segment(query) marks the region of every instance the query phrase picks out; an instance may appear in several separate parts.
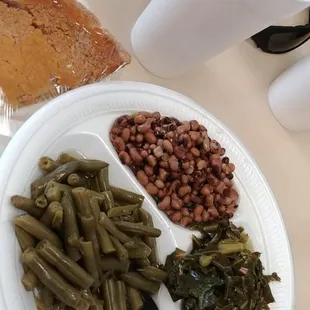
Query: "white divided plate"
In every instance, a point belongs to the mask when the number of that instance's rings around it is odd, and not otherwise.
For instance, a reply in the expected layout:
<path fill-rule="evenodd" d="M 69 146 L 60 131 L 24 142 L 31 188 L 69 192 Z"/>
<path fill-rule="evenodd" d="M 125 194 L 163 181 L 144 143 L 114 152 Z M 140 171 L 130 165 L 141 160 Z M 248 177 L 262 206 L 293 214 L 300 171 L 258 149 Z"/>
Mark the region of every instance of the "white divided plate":
<path fill-rule="evenodd" d="M 109 140 L 109 130 L 115 118 L 121 115 L 143 110 L 158 111 L 167 116 L 173 116 L 181 120 L 195 119 L 207 127 L 211 137 L 219 141 L 227 149 L 227 154 L 236 165 L 236 174 L 235 181 L 240 193 L 240 206 L 234 218 L 235 224 L 243 226 L 249 234 L 257 251 L 262 252 L 262 259 L 268 274 L 276 270 L 283 281 L 272 285 L 272 291 L 277 302 L 270 307 L 274 310 L 292 310 L 294 301 L 294 286 L 293 265 L 286 230 L 275 199 L 266 181 L 249 154 L 232 133 L 211 115 L 187 97 L 167 89 L 152 85 L 132 82 L 113 82 L 87 86 L 67 93 L 55 99 L 34 114 L 21 128 L 13 138 L 2 156 L 0 163 L 0 302 L 0 310 L 28 310 L 35 309 L 34 301 L 31 293 L 26 293 L 20 282 L 23 273 L 20 258 L 20 250 L 15 238 L 12 221 L 19 212 L 10 205 L 10 197 L 15 194 L 28 196 L 31 182 L 41 175 L 36 163 L 43 154 L 55 158 L 62 151 L 77 150 L 89 158 L 102 159 L 110 163 L 111 184 L 141 193 L 146 196 L 144 207 L 151 212 L 156 226 L 163 231 L 158 243 L 159 259 L 164 262 L 166 255 L 174 251 L 175 247 L 186 249 L 190 247 L 190 232 L 171 223 L 157 208 L 151 198 L 137 182 L 130 170 L 121 164 Z M 179 310 L 179 304 L 173 304 L 166 290 L 163 286 L 155 299 L 160 310 Z"/>

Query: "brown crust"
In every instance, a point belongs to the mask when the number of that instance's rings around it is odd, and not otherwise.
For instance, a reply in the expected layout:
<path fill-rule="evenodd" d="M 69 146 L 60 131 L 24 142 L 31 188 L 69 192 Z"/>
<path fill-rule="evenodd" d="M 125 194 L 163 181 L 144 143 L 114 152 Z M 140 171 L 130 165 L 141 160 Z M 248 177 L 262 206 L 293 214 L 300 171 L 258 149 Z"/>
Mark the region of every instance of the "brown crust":
<path fill-rule="evenodd" d="M 0 0 L 0 84 L 8 98 L 10 102 L 16 102 L 20 104 L 31 104 L 49 95 L 55 95 L 55 86 L 72 89 L 82 85 L 104 79 L 119 68 L 130 63 L 130 56 L 114 38 L 109 32 L 101 28 L 96 17 L 83 6 L 75 0 Z"/>

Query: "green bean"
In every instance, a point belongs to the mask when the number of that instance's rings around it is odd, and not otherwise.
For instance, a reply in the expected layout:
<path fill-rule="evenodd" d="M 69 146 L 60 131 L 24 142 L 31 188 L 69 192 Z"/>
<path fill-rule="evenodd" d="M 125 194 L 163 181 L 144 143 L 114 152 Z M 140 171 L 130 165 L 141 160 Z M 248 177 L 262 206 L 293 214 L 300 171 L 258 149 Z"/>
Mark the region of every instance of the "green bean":
<path fill-rule="evenodd" d="M 70 245 L 69 242 L 69 238 L 73 238 L 78 242 L 80 235 L 76 218 L 76 213 L 74 208 L 72 199 L 71 195 L 67 192 L 64 192 L 63 197 L 61 203 L 63 207 L 64 219 L 63 218 L 64 223 L 63 228 L 64 226 L 64 239 L 66 251 L 69 257 L 75 261 L 78 261 L 81 257 L 81 256 L 78 250 Z"/>
<path fill-rule="evenodd" d="M 45 195 L 49 203 L 56 201 L 59 202 L 61 201 L 62 195 L 61 191 L 59 186 L 50 188 L 47 190 Z"/>
<path fill-rule="evenodd" d="M 62 247 L 62 243 L 58 236 L 51 230 L 39 221 L 30 215 L 26 214 L 22 215 L 15 218 L 15 224 L 36 238 L 40 240 L 48 239 L 51 243 L 60 248 Z"/>
<path fill-rule="evenodd" d="M 78 161 L 80 166 L 80 170 L 84 172 L 98 172 L 102 169 L 106 167 L 108 167 L 108 165 L 106 162 L 99 160 L 83 159 L 79 159 Z"/>
<path fill-rule="evenodd" d="M 83 174 L 79 173 L 73 173 L 68 176 L 67 183 L 72 186 L 77 187 L 88 187 L 89 185 L 89 180 Z"/>
<path fill-rule="evenodd" d="M 67 192 L 71 193 L 71 192 L 73 188 L 70 186 L 66 184 L 59 183 L 54 181 L 48 181 L 44 191 L 45 195 L 47 195 L 47 192 L 52 188 L 56 188 L 58 192 L 58 188 L 61 193 Z"/>
<path fill-rule="evenodd" d="M 102 287 L 102 293 L 104 300 L 104 304 L 105 310 L 113 310 L 114 308 L 113 303 L 112 292 L 109 287 L 108 283 L 109 280 L 107 279 L 103 282 Z"/>
<path fill-rule="evenodd" d="M 87 272 L 93 277 L 94 281 L 94 286 L 95 288 L 99 287 L 99 272 L 97 267 L 98 267 L 94 251 L 93 245 L 91 241 L 81 241 L 82 237 L 79 242 L 83 256 L 84 266 Z"/>
<path fill-rule="evenodd" d="M 168 275 L 168 273 L 162 270 L 152 266 L 148 266 L 148 267 L 142 269 L 138 269 L 139 272 L 146 278 L 154 281 L 163 282 L 167 279 Z"/>
<path fill-rule="evenodd" d="M 127 249 L 131 250 L 138 249 L 146 249 L 149 254 L 151 251 L 150 247 L 148 246 L 142 241 L 138 239 L 135 239 L 125 243 L 124 245 Z"/>
<path fill-rule="evenodd" d="M 37 207 L 32 199 L 17 195 L 11 197 L 11 201 L 14 206 L 18 209 L 25 211 L 31 215 L 36 218 L 39 218 L 43 215 L 44 211 L 43 209 Z"/>
<path fill-rule="evenodd" d="M 96 192 L 100 192 L 100 190 L 98 178 L 99 177 L 95 176 L 91 178 L 90 181 L 90 186 L 91 190 L 95 191 Z"/>
<path fill-rule="evenodd" d="M 126 235 L 119 230 L 117 228 L 115 225 L 107 215 L 103 212 L 101 212 L 100 215 L 100 219 L 99 223 L 112 235 L 116 238 L 123 243 L 127 242 L 131 240 L 131 238 Z"/>
<path fill-rule="evenodd" d="M 68 307 L 63 303 L 59 301 L 56 301 L 56 302 L 53 306 L 52 310 L 71 310 L 74 308 Z M 42 309 L 37 309 L 40 310 L 46 310 L 46 308 Z"/>
<path fill-rule="evenodd" d="M 118 229 L 124 232 L 135 233 L 133 234 L 144 236 L 158 237 L 161 235 L 161 231 L 158 229 L 140 224 L 138 223 L 134 223 L 122 221 L 119 221 L 115 223 L 115 224 Z"/>
<path fill-rule="evenodd" d="M 81 300 L 81 295 L 78 290 L 73 287 L 69 284 L 50 266 L 41 258 L 33 248 L 29 248 L 22 255 L 22 259 L 29 267 L 43 284 L 54 293 L 56 297 L 67 305 L 72 307 L 76 309 L 79 305 Z"/>
<path fill-rule="evenodd" d="M 140 268 L 145 268 L 151 265 L 150 261 L 148 260 L 150 259 L 137 259 L 139 260 L 134 260 L 135 264 Z"/>
<path fill-rule="evenodd" d="M 156 248 L 157 250 L 156 240 L 154 237 L 145 236 L 143 239 L 143 240 L 152 250 L 152 251 L 149 257 L 150 261 L 153 265 L 155 265 L 159 262 L 157 261 Z M 154 227 L 152 217 L 149 212 L 148 212 L 142 208 L 138 210 L 140 219 L 143 223 L 145 226 Z"/>
<path fill-rule="evenodd" d="M 102 252 L 105 254 L 110 254 L 115 252 L 116 250 L 112 243 L 112 242 L 109 235 L 105 229 L 105 228 L 100 225 L 98 225 L 97 228 L 97 236 L 99 244 L 100 247 Z"/>
<path fill-rule="evenodd" d="M 30 270 L 28 270 L 23 276 L 22 281 L 23 285 L 26 290 L 27 291 L 31 291 L 36 287 L 38 283 L 38 279 L 36 275 Z"/>
<path fill-rule="evenodd" d="M 32 197 L 35 198 L 39 197 L 44 191 L 45 188 L 48 182 L 51 181 L 62 182 L 62 181 L 67 179 L 68 175 L 75 172 L 76 171 L 80 168 L 79 162 L 70 162 L 68 163 L 60 166 L 53 171 L 45 175 L 31 184 L 31 189 Z"/>
<path fill-rule="evenodd" d="M 34 237 L 27 232 L 21 228 L 19 226 L 15 225 L 15 234 L 22 251 L 23 252 L 27 249 L 31 247 L 35 247 L 36 243 L 36 241 Z"/>
<path fill-rule="evenodd" d="M 93 296 L 93 294 L 89 291 L 91 290 L 84 290 L 82 293 L 82 297 L 87 301 L 90 307 L 89 306 L 89 310 L 103 310 L 103 300 L 100 300 Z"/>
<path fill-rule="evenodd" d="M 54 217 L 52 221 L 52 227 L 58 230 L 60 230 L 62 226 L 63 220 L 63 209 L 60 210 L 56 212 Z"/>
<path fill-rule="evenodd" d="M 119 281 L 116 281 L 116 287 L 117 305 L 117 309 L 120 310 L 127 310 L 126 299 L 126 288 L 124 283 L 125 282 L 117 280 Z"/>
<path fill-rule="evenodd" d="M 88 289 L 94 282 L 94 280 L 90 274 L 89 274 L 75 262 L 71 258 L 66 255 L 60 250 L 53 245 L 47 240 L 43 240 L 38 244 L 36 249 L 39 255 L 58 270 L 69 282 L 83 289 Z"/>
<path fill-rule="evenodd" d="M 42 217 L 40 218 L 40 222 L 42 223 L 49 228 L 50 228 L 54 227 L 52 225 L 55 215 L 59 212 L 63 212 L 63 209 L 60 203 L 58 202 L 54 202 L 50 203 Z"/>
<path fill-rule="evenodd" d="M 107 215 L 110 217 L 115 217 L 127 215 L 131 214 L 134 211 L 141 207 L 142 206 L 138 204 L 134 204 L 134 205 L 121 206 L 112 208 L 113 209 L 108 210 Z"/>
<path fill-rule="evenodd" d="M 133 222 L 133 223 L 135 222 L 133 214 L 129 214 L 131 215 L 126 215 L 118 217 L 114 217 L 113 220 L 116 221 L 122 221 Z"/>
<path fill-rule="evenodd" d="M 110 189 L 109 178 L 109 169 L 107 165 L 106 167 L 102 168 L 98 173 L 98 180 L 99 184 L 100 192 L 104 192 Z"/>
<path fill-rule="evenodd" d="M 101 205 L 102 204 L 104 200 L 104 196 L 103 193 L 99 193 L 92 190 L 90 190 L 86 191 L 89 193 L 87 195 L 91 197 L 93 197 L 97 199 L 99 204 Z"/>
<path fill-rule="evenodd" d="M 80 159 L 72 154 L 63 152 L 63 153 L 60 154 L 57 160 L 58 163 L 61 164 L 66 164 L 66 163 L 79 160 Z"/>
<path fill-rule="evenodd" d="M 39 168 L 43 170 L 43 171 L 50 172 L 54 170 L 59 167 L 59 163 L 55 162 L 54 160 L 49 157 L 45 156 L 46 157 L 41 157 L 39 163 Z"/>
<path fill-rule="evenodd" d="M 128 254 L 130 259 L 144 259 L 148 258 L 151 252 L 151 251 L 150 247 L 149 250 L 145 248 L 140 248 L 142 249 L 132 249 L 128 250 Z"/>
<path fill-rule="evenodd" d="M 126 243 L 124 245 L 128 252 L 130 259 L 145 259 L 149 257 L 152 251 L 150 247 L 149 247 L 143 242 L 139 240 L 134 240 Z"/>
<path fill-rule="evenodd" d="M 125 201 L 132 204 L 142 204 L 144 200 L 144 197 L 141 195 L 119 188 L 112 186 L 110 186 L 110 189 L 112 192 L 114 199 L 118 200 Z"/>
<path fill-rule="evenodd" d="M 96 226 L 98 226 L 100 218 L 100 212 L 101 212 L 98 201 L 95 197 L 90 196 L 90 207 L 92 215 L 95 219 L 96 223 Z"/>
<path fill-rule="evenodd" d="M 48 204 L 48 202 L 44 194 L 40 195 L 35 201 L 35 205 L 40 208 L 46 208 Z"/>
<path fill-rule="evenodd" d="M 98 241 L 96 234 L 96 222 L 93 216 L 85 217 L 87 216 L 80 216 L 80 220 L 84 235 L 84 240 L 87 241 L 91 241 L 93 245 L 94 252 L 97 263 L 98 264 L 99 264 L 101 257 L 100 253 L 100 249 Z"/>
<path fill-rule="evenodd" d="M 127 295 L 129 306 L 131 310 L 141 310 L 143 307 L 143 301 L 141 297 L 141 293 L 136 289 L 128 285 L 126 286 L 127 290 Z"/>
<path fill-rule="evenodd" d="M 111 278 L 107 280 L 106 284 L 108 288 L 111 301 L 111 310 L 118 310 L 117 307 L 117 297 L 118 299 L 116 288 L 116 284 L 114 279 L 112 278 Z"/>
<path fill-rule="evenodd" d="M 40 301 L 42 305 L 44 310 L 55 309 L 53 308 L 54 302 L 54 294 L 46 287 L 41 283 L 40 282 L 36 288 L 38 290 L 39 294 L 39 301 Z"/>
<path fill-rule="evenodd" d="M 78 249 L 80 249 L 80 244 L 79 240 L 78 240 L 76 235 L 72 235 L 68 238 L 68 242 L 71 247 Z"/>
<path fill-rule="evenodd" d="M 90 308 L 90 306 L 88 302 L 84 299 L 82 299 L 78 308 L 76 309 L 79 310 L 89 310 Z"/>
<path fill-rule="evenodd" d="M 85 194 L 87 193 L 87 190 L 85 188 L 81 187 L 77 187 L 72 190 L 72 194 L 74 202 L 78 212 L 83 216 L 91 216 L 90 202 L 90 198 L 89 195 Z"/>
<path fill-rule="evenodd" d="M 97 172 L 102 169 L 108 166 L 106 162 L 99 160 L 86 159 L 82 158 L 78 158 L 70 154 L 66 153 L 61 153 L 58 159 L 59 163 L 63 164 L 71 162 L 78 162 L 80 166 L 80 170 L 84 172 Z"/>
<path fill-rule="evenodd" d="M 103 301 L 100 301 L 94 305 L 90 305 L 89 308 L 89 310 L 104 310 L 103 305 Z"/>
<path fill-rule="evenodd" d="M 104 199 L 103 203 L 104 202 L 105 211 L 107 212 L 111 209 L 115 207 L 115 204 L 113 196 L 111 191 L 106 191 L 102 193 Z"/>
<path fill-rule="evenodd" d="M 104 256 L 101 260 L 100 266 L 103 271 L 113 270 L 115 271 L 119 271 L 125 273 L 129 271 L 130 263 L 130 261 L 128 260 L 124 260 L 120 261 L 117 259 L 113 257 L 109 256 Z"/>
<path fill-rule="evenodd" d="M 141 221 L 139 214 L 139 209 L 141 208 L 134 210 L 133 215 L 133 222 L 135 222 L 136 223 Z"/>
<path fill-rule="evenodd" d="M 121 274 L 121 279 L 129 285 L 137 289 L 147 292 L 151 294 L 154 294 L 158 292 L 160 287 L 160 283 L 146 279 L 143 276 L 136 272 L 127 272 L 129 273 L 125 273 Z"/>
<path fill-rule="evenodd" d="M 117 257 L 120 261 L 127 260 L 129 258 L 127 249 L 121 244 L 119 240 L 112 236 L 110 236 L 112 242 L 116 250 L 116 253 Z"/>

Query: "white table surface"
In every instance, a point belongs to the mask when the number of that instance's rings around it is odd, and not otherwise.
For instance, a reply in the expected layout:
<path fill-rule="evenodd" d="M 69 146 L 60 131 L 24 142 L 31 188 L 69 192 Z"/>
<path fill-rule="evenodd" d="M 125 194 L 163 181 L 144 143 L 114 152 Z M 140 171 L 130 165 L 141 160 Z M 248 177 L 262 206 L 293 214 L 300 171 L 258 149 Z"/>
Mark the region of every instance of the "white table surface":
<path fill-rule="evenodd" d="M 272 188 L 281 209 L 288 231 L 292 247 L 296 273 L 296 310 L 309 310 L 310 284 L 310 246 L 308 241 L 310 229 L 310 133 L 293 133 L 286 130 L 275 120 L 268 106 L 267 93 L 270 83 L 280 74 L 302 57 L 310 53 L 310 42 L 290 53 L 283 55 L 271 55 L 265 54 L 256 49 L 250 40 L 235 46 L 209 61 L 203 66 L 183 76 L 174 79 L 166 80 L 158 78 L 145 71 L 133 57 L 132 64 L 124 70 L 121 79 L 148 82 L 164 86 L 180 92 L 194 99 L 234 131 L 248 149 L 265 175 Z M 90 8 L 98 17 L 104 26 L 109 29 L 128 50 L 132 52 L 130 44 L 130 31 L 135 21 L 147 4 L 148 0 L 88 0 Z M 0 136 L 0 144 L 8 141 Z"/>

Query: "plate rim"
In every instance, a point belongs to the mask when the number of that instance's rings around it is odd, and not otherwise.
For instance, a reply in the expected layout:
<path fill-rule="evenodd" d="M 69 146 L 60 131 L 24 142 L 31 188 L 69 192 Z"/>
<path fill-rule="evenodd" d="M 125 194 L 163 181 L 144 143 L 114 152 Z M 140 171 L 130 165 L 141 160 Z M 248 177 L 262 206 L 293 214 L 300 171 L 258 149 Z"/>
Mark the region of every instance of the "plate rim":
<path fill-rule="evenodd" d="M 74 104 L 74 97 L 78 100 L 103 93 L 111 88 L 119 88 L 119 91 L 126 90 L 146 91 L 164 95 L 180 100 L 197 111 L 205 115 L 224 130 L 243 153 L 251 167 L 255 170 L 256 176 L 264 187 L 270 201 L 275 206 L 274 210 L 281 226 L 290 264 L 290 286 L 292 290 L 291 297 L 291 302 L 290 309 L 294 309 L 296 295 L 295 288 L 295 270 L 290 241 L 287 230 L 280 208 L 268 182 L 252 156 L 243 145 L 233 131 L 225 125 L 204 108 L 190 98 L 177 92 L 164 87 L 142 82 L 120 81 L 113 81 L 100 84 L 96 84 L 88 85 L 66 93 L 60 96 L 55 98 L 32 115 L 21 127 L 9 143 L 1 157 L 0 162 L 0 201 L 2 202 L 7 185 L 6 180 L 14 168 L 14 160 L 12 160 L 12 154 L 20 154 L 32 137 L 33 133 L 40 129 L 42 123 L 49 115 L 54 114 L 63 107 L 65 100 L 70 98 L 68 106 Z M 1 286 L 0 288 L 0 304 L 5 302 Z M 0 206 L 0 219 L 1 217 L 2 209 Z"/>

